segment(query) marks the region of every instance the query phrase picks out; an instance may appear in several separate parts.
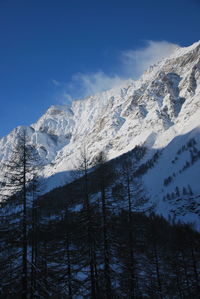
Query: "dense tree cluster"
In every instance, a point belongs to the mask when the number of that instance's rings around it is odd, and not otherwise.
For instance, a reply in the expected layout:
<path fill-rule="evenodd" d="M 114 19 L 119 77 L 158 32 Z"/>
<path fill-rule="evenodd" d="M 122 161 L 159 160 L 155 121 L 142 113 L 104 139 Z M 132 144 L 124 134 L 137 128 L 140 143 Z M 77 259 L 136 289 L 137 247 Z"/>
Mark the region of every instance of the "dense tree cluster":
<path fill-rule="evenodd" d="M 21 165 L 26 162 L 27 167 L 19 168 L 19 172 L 26 181 L 22 180 L 16 193 L 1 202 L 0 247 L 0 298 L 100 298 L 198 298 L 200 291 L 200 235 L 189 226 L 169 223 L 161 217 L 154 215 L 149 205 L 140 180 L 136 175 L 138 161 L 144 154 L 139 155 L 139 150 L 131 152 L 119 159 L 107 163 L 103 153 L 100 153 L 95 171 L 91 172 L 86 150 L 84 149 L 76 171 L 81 175 L 74 182 L 38 198 L 38 188 L 37 177 L 30 175 L 35 165 L 28 158 L 28 148 L 25 141 L 20 161 Z M 10 177 L 18 170 L 14 168 L 9 170 Z"/>

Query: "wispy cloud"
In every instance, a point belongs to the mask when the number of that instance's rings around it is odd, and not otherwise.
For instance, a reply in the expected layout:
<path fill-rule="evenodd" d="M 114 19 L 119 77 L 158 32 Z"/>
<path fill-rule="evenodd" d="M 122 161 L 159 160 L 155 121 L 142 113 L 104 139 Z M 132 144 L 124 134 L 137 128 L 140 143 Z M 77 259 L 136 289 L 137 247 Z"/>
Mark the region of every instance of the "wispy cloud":
<path fill-rule="evenodd" d="M 126 80 L 131 78 L 134 79 L 138 79 L 147 68 L 152 65 L 171 54 L 177 49 L 178 45 L 165 41 L 146 41 L 144 47 L 137 49 L 131 49 L 121 52 L 119 56 L 118 63 L 118 70 L 119 70 L 116 74 L 112 75 L 107 74 L 103 71 L 99 71 L 94 73 L 78 73 L 73 75 L 70 82 L 64 84 L 62 96 L 60 97 L 60 101 L 65 102 L 71 102 L 75 98 L 82 98 L 87 96 L 93 94 L 121 85 Z M 58 87 L 63 86 L 63 84 L 57 80 L 53 79 L 51 83 Z"/>
<path fill-rule="evenodd" d="M 62 83 L 57 80 L 53 79 L 51 79 L 51 83 L 55 86 L 58 87 L 56 86 L 61 86 Z"/>
<path fill-rule="evenodd" d="M 121 85 L 124 80 L 124 79 L 119 77 L 118 75 L 110 76 L 101 71 L 97 72 L 88 74 L 78 73 L 74 75 L 73 76 L 71 81 L 68 85 L 67 83 L 67 87 L 73 94 L 77 88 L 78 88 L 80 96 L 82 95 L 84 96 L 97 93 L 114 87 L 117 86 Z"/>
<path fill-rule="evenodd" d="M 123 69 L 125 75 L 137 79 L 147 68 L 173 53 L 176 49 L 177 49 L 178 45 L 165 41 L 146 41 L 146 42 L 145 46 L 139 49 L 123 51 L 121 54 L 122 65 Z"/>

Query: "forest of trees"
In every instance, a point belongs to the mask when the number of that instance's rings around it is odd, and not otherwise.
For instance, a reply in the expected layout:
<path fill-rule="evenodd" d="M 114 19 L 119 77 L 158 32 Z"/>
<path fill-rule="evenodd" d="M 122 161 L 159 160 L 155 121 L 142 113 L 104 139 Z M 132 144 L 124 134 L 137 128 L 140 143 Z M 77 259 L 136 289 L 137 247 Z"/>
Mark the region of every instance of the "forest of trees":
<path fill-rule="evenodd" d="M 140 178 L 136 176 L 138 163 L 144 153 L 144 149 L 139 147 L 119 159 L 107 163 L 104 153 L 100 153 L 96 160 L 95 172 L 90 171 L 91 166 L 87 151 L 83 150 L 81 157 L 77 164 L 77 180 L 61 188 L 56 189 L 42 196 L 38 196 L 41 188 L 36 174 L 40 163 L 34 149 L 28 145 L 24 132 L 9 160 L 5 166 L 7 170 L 1 204 L 0 243 L 0 298 L 89 298 L 93 299 L 128 298 L 199 298 L 200 290 L 200 234 L 190 226 L 177 223 L 170 223 L 161 217 L 155 215 L 148 203 Z"/>

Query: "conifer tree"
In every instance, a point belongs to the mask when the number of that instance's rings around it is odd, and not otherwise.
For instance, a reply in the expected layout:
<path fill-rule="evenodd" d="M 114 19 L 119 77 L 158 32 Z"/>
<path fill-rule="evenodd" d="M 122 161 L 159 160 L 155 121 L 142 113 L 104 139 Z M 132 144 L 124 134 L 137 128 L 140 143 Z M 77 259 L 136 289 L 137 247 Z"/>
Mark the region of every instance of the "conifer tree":
<path fill-rule="evenodd" d="M 96 271 L 95 270 L 97 266 L 96 255 L 96 238 L 95 233 L 94 218 L 92 212 L 92 205 L 90 200 L 89 183 L 89 167 L 90 167 L 88 154 L 85 146 L 84 146 L 82 151 L 81 152 L 81 157 L 79 161 L 79 164 L 78 169 L 81 173 L 83 175 L 82 180 L 82 188 L 83 194 L 82 192 L 83 200 L 83 219 L 85 223 L 86 227 L 86 233 L 87 243 L 86 254 L 88 259 L 89 267 L 89 278 L 90 286 L 89 288 L 90 292 L 90 296 L 94 299 L 98 298 L 98 276 Z"/>
<path fill-rule="evenodd" d="M 22 283 L 21 292 L 21 298 L 25 299 L 28 295 L 28 214 L 29 196 L 28 192 L 29 184 L 33 176 L 33 172 L 38 162 L 38 157 L 34 148 L 34 147 L 28 144 L 28 138 L 27 133 L 25 128 L 21 128 L 19 131 L 16 144 L 10 154 L 8 161 L 3 165 L 6 170 L 5 183 L 4 193 L 9 194 L 11 199 L 15 199 L 16 203 L 16 210 L 21 211 L 22 227 L 21 231 L 22 247 L 22 270 L 21 279 Z"/>

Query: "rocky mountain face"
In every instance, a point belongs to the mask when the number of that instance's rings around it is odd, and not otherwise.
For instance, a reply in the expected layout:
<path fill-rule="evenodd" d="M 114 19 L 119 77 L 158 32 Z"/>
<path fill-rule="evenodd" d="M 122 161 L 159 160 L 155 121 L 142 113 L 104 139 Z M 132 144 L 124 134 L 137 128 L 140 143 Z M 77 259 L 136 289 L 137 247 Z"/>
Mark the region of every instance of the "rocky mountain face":
<path fill-rule="evenodd" d="M 198 181 L 200 165 L 200 65 L 200 41 L 187 48 L 178 48 L 175 52 L 147 70 L 139 80 L 125 82 L 123 87 L 115 88 L 89 97 L 83 100 L 77 100 L 72 102 L 71 106 L 52 106 L 47 111 L 37 122 L 26 128 L 28 142 L 34 146 L 44 165 L 43 169 L 40 175 L 46 177 L 48 189 L 65 183 L 71 180 L 70 172 L 76 166 L 83 147 L 87 151 L 91 166 L 100 152 L 104 151 L 108 159 L 112 159 L 132 149 L 137 145 L 145 145 L 148 149 L 142 164 L 152 158 L 156 151 L 160 152 L 159 158 L 154 167 L 143 175 L 143 181 L 149 198 L 158 213 L 175 216 L 188 221 L 195 221 L 200 215 L 200 185 Z M 8 135 L 0 139 L 0 164 L 8 159 L 14 145 L 17 141 L 18 134 L 22 128 L 18 127 Z"/>

